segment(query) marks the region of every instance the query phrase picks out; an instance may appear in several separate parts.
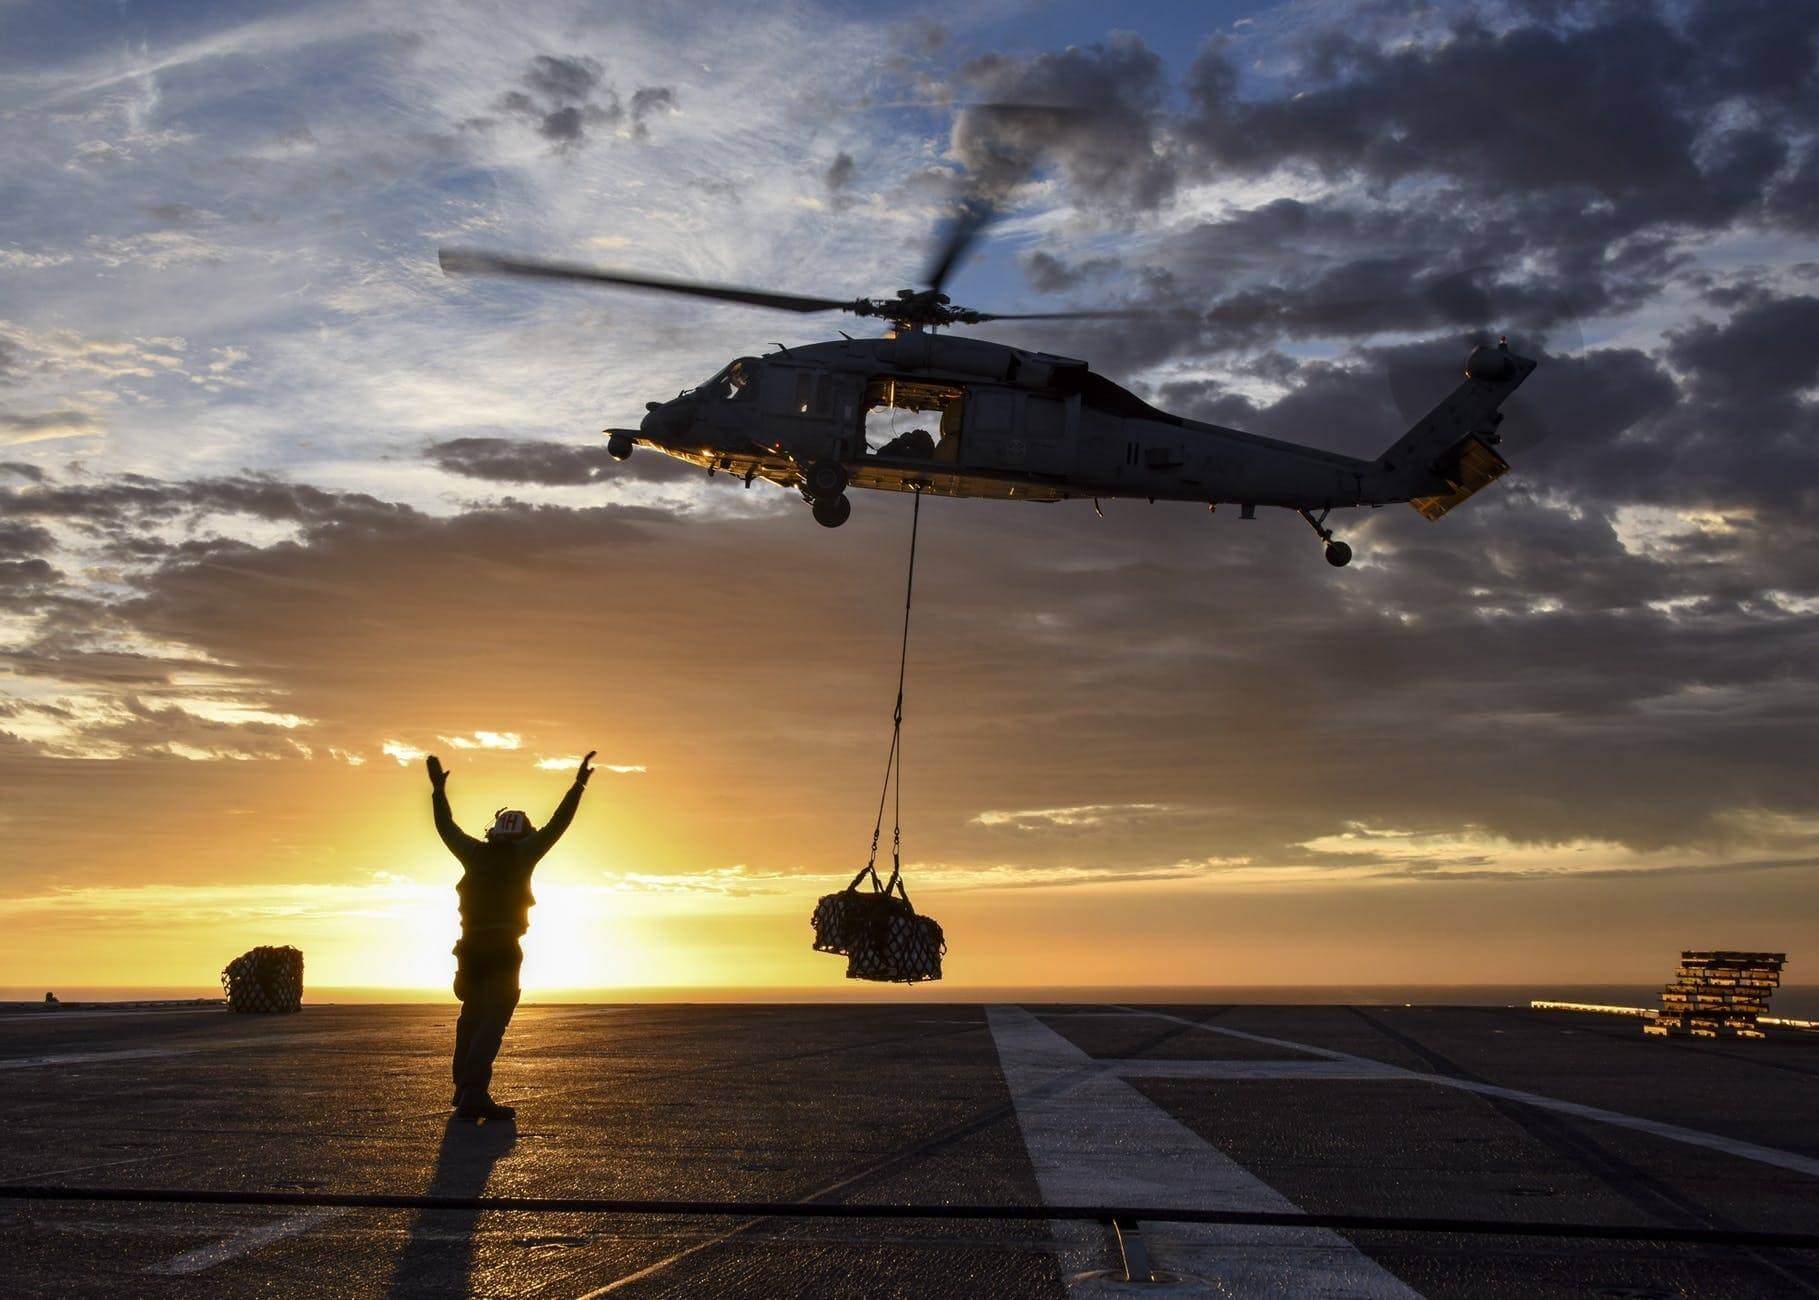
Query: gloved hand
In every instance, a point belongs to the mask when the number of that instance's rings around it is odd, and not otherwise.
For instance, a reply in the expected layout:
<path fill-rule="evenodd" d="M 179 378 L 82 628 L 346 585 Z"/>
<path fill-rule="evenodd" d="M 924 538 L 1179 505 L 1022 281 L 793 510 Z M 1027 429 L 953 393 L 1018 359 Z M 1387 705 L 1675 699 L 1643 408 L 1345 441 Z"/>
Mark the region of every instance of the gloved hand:
<path fill-rule="evenodd" d="M 575 781 L 578 785 L 585 787 L 594 770 L 590 765 L 591 760 L 595 757 L 597 751 L 589 751 L 582 759 L 577 770 Z"/>
<path fill-rule="evenodd" d="M 443 790 L 449 775 L 449 771 L 443 767 L 438 757 L 430 754 L 426 759 L 426 765 L 433 788 L 437 791 Z"/>

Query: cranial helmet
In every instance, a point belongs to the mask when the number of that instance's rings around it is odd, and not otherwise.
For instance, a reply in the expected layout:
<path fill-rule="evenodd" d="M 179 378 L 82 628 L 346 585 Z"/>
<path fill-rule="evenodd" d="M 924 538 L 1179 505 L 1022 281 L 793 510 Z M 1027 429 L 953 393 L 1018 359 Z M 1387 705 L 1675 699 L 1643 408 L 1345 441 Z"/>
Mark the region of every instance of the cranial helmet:
<path fill-rule="evenodd" d="M 496 812 L 493 822 L 487 833 L 487 839 L 491 841 L 512 840 L 520 839 L 529 834 L 533 828 L 528 816 L 522 811 L 502 808 Z"/>

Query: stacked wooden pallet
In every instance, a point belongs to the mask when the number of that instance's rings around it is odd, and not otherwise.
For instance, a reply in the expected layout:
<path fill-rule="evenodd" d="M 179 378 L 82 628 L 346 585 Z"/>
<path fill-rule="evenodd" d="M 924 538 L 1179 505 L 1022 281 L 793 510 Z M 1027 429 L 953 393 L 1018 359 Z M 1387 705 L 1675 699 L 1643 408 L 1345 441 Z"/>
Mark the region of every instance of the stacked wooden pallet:
<path fill-rule="evenodd" d="M 1780 984 L 1785 953 L 1684 950 L 1675 980 L 1664 989 L 1661 1006 L 1643 1026 L 1645 1035 L 1759 1038 L 1765 1037 L 1758 1024 L 1773 991 Z"/>

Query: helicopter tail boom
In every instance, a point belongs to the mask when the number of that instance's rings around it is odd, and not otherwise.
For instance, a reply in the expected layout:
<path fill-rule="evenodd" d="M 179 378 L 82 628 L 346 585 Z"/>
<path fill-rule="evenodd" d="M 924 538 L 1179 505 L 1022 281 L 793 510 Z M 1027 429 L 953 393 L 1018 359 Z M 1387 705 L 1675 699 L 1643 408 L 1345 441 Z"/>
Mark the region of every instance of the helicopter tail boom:
<path fill-rule="evenodd" d="M 1466 362 L 1466 380 L 1371 465 L 1387 500 L 1407 501 L 1427 517 L 1434 520 L 1506 472 L 1510 465 L 1493 449 L 1499 440 L 1496 429 L 1502 418 L 1499 408 L 1538 364 L 1501 347 L 1477 347 Z"/>

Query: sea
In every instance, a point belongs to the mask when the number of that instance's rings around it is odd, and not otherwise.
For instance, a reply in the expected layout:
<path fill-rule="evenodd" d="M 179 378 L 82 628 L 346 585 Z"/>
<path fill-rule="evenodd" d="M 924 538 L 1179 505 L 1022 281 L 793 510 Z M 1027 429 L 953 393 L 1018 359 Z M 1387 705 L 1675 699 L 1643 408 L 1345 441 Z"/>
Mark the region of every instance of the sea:
<path fill-rule="evenodd" d="M 524 1004 L 755 1003 L 991 1003 L 1249 1005 L 1481 1006 L 1522 1007 L 1536 1000 L 1647 1008 L 1658 1007 L 1662 984 L 1294 985 L 1095 987 L 984 987 L 941 983 L 913 986 L 840 984 L 794 988 L 708 987 L 650 987 L 526 990 Z M 0 1003 L 41 1003 L 50 991 L 62 1002 L 161 1001 L 221 997 L 220 987 L 65 987 L 53 988 L 0 987 Z M 447 989 L 324 987 L 305 990 L 308 1004 L 446 1003 L 453 999 Z M 1819 984 L 1793 984 L 1774 991 L 1768 1013 L 1783 1018 L 1819 1020 Z"/>

